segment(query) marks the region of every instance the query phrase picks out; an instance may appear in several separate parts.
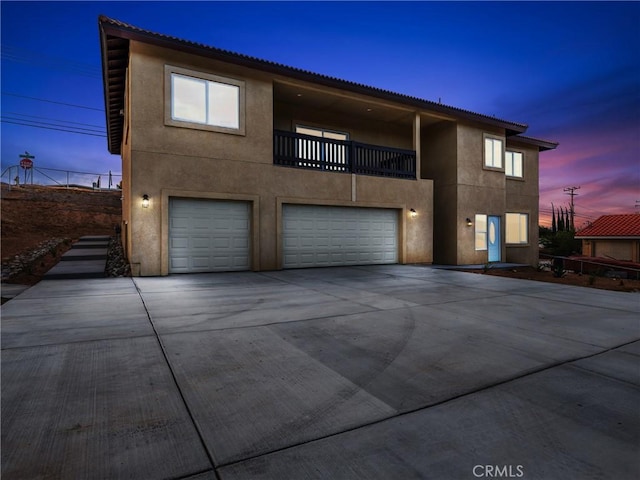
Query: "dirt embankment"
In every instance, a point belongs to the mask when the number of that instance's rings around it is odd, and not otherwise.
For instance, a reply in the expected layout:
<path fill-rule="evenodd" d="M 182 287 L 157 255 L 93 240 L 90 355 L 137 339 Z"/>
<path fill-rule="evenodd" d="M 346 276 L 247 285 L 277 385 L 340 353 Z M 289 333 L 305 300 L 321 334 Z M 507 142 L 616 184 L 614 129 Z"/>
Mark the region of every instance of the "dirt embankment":
<path fill-rule="evenodd" d="M 28 185 L 10 188 L 6 183 L 1 185 L 1 255 L 3 261 L 36 247 L 43 242 L 55 238 L 67 238 L 73 240 L 86 235 L 114 235 L 114 226 L 121 223 L 121 191 L 97 191 L 86 189 Z"/>

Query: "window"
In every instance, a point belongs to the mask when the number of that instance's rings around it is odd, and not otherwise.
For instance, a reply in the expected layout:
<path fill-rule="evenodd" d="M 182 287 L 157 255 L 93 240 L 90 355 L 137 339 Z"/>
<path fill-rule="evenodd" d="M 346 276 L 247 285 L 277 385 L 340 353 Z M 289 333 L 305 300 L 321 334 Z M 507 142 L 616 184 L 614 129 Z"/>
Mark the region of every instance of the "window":
<path fill-rule="evenodd" d="M 475 250 L 487 250 L 487 215 L 483 214 L 475 214 Z"/>
<path fill-rule="evenodd" d="M 523 176 L 523 154 L 520 152 L 506 151 L 505 156 L 505 172 L 507 176 L 522 178 Z"/>
<path fill-rule="evenodd" d="M 492 168 L 502 169 L 503 146 L 503 142 L 501 139 L 490 137 L 485 137 L 484 165 L 487 167 Z"/>
<path fill-rule="evenodd" d="M 528 244 L 528 214 L 514 213 L 506 213 L 506 244 Z"/>
<path fill-rule="evenodd" d="M 299 162 L 299 166 L 318 168 L 325 170 L 336 171 L 347 171 L 347 146 L 339 142 L 349 140 L 348 133 L 328 130 L 324 129 L 304 126 L 296 126 L 296 133 L 327 139 L 327 142 L 301 138 L 297 140 L 297 158 L 308 160 L 308 162 Z M 331 142 L 336 139 L 338 142 Z"/>
<path fill-rule="evenodd" d="M 165 97 L 166 101 L 165 116 L 165 123 L 169 125 L 231 133 L 244 134 L 244 82 L 209 74 L 194 72 L 180 68 L 167 66 L 165 69 L 166 87 Z"/>

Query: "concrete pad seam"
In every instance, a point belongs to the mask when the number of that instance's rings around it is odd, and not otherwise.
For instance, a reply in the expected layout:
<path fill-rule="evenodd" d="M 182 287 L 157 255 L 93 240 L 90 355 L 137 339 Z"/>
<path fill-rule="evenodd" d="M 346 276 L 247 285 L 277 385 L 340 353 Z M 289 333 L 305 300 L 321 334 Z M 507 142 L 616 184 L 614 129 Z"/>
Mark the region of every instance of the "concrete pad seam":
<path fill-rule="evenodd" d="M 570 301 L 562 301 L 562 303 L 567 304 L 583 306 L 587 306 L 591 308 L 598 308 L 606 310 L 610 310 L 618 312 L 631 313 L 637 313 L 635 310 L 631 309 L 614 307 L 594 305 L 585 304 L 584 302 L 581 303 L 568 300 Z M 533 294 L 519 293 L 518 295 L 529 298 L 540 300 L 542 295 L 538 294 Z M 640 296 L 638 293 L 630 292 L 620 292 L 623 293 L 627 293 L 631 295 L 639 295 L 638 301 L 640 304 Z M 572 286 L 566 286 L 579 289 L 592 290 L 586 287 Z M 559 300 L 555 300 L 556 302 L 560 302 Z M 512 279 L 515 280 L 520 280 L 518 279 Z"/>
<path fill-rule="evenodd" d="M 542 336 L 558 339 L 598 348 L 603 348 L 604 346 L 561 335 L 549 333 L 535 329 L 516 325 L 509 325 L 509 328 L 529 333 L 532 332 Z M 471 313 L 467 314 L 484 322 L 488 322 L 494 325 L 504 327 L 503 323 L 484 316 L 476 315 Z M 432 307 L 438 309 L 441 305 L 445 305 L 448 303 L 455 303 L 458 301 L 454 301 L 450 302 L 444 302 L 440 304 L 429 304 L 424 306 Z M 546 318 L 552 319 L 563 314 L 556 315 L 552 315 Z M 507 296 L 512 297 L 515 295 L 504 295 Z M 602 307 L 593 307 L 597 309 Z"/>
<path fill-rule="evenodd" d="M 176 477 L 169 478 L 166 480 L 187 480 L 199 477 L 201 475 L 212 472 L 216 475 L 216 478 L 219 478 L 215 469 L 216 468 L 211 468 L 199 471 L 185 475 L 183 475 Z"/>
<path fill-rule="evenodd" d="M 391 311 L 403 308 L 407 308 L 406 306 L 402 307 L 388 309 L 384 309 L 372 306 L 362 300 L 361 301 L 355 300 L 348 300 L 359 305 L 371 307 L 378 311 Z M 430 280 L 416 279 L 415 278 L 389 274 L 382 274 L 385 276 L 391 278 L 410 278 L 425 283 L 430 282 L 448 285 L 448 283 L 438 282 Z M 308 287 L 304 287 L 310 290 L 315 291 L 344 301 L 344 299 L 338 296 L 321 290 L 316 288 Z M 461 299 L 455 299 L 436 303 L 420 304 L 423 305 L 438 305 L 459 302 Z M 498 292 L 490 298 L 514 295 L 509 293 Z M 340 286 L 340 281 L 328 281 L 324 280 L 328 285 Z M 378 294 L 376 295 L 371 295 L 377 297 L 383 296 L 397 300 L 397 297 L 392 295 Z M 291 282 L 279 279 L 285 283 L 292 285 L 298 285 L 297 282 Z M 479 290 L 488 291 L 486 289 L 478 288 L 476 289 Z M 365 292 L 365 290 L 354 289 L 361 291 Z M 268 273 L 263 275 L 268 277 Z M 360 269 L 366 271 L 368 270 Z"/>
<path fill-rule="evenodd" d="M 576 358 L 560 361 L 555 363 L 530 370 L 518 375 L 456 395 L 452 397 L 386 417 L 382 418 L 353 427 L 305 441 L 247 457 L 243 459 L 217 465 L 217 469 L 224 468 L 278 453 L 335 437 L 361 429 L 380 424 L 397 418 L 401 418 L 409 415 L 453 402 L 460 399 L 504 385 L 511 382 L 515 381 L 562 366 L 568 365 L 574 367 L 572 363 L 597 356 L 637 342 L 637 339 L 591 354 Z"/>
<path fill-rule="evenodd" d="M 328 315 L 330 316 L 308 318 L 296 320 L 264 323 L 253 325 L 230 326 L 217 328 L 214 327 L 205 329 L 191 330 L 178 330 L 166 331 L 160 334 L 162 335 L 185 334 L 204 332 L 240 330 L 274 326 L 284 324 L 290 324 L 301 323 L 310 321 L 325 320 L 347 316 L 348 315 Z M 364 314 L 373 312 L 377 312 L 380 310 L 375 309 L 367 312 L 358 312 L 358 314 L 362 313 Z"/>
<path fill-rule="evenodd" d="M 586 287 L 573 285 L 563 285 L 553 284 L 551 285 L 559 286 L 568 290 L 586 290 L 587 292 L 594 290 L 594 289 Z M 504 295 L 519 295 L 539 299 L 542 294 L 541 292 L 525 293 L 519 293 L 508 292 Z M 508 278 L 496 277 L 513 282 L 527 282 L 531 284 L 542 284 L 545 283 L 534 280 L 521 279 L 513 278 Z M 619 311 L 635 313 L 636 311 L 632 309 L 594 306 L 594 308 L 604 308 Z M 428 279 L 430 282 L 451 285 L 456 283 L 439 280 L 443 277 L 436 277 Z M 495 290 L 489 287 L 474 286 L 473 288 L 480 290 L 495 292 Z M 585 306 L 583 303 L 567 301 L 563 303 Z M 640 295 L 635 292 L 616 292 L 619 293 L 626 293 L 630 295 Z M 415 277 L 396 275 L 390 275 L 393 276 L 407 278 L 413 278 Z M 460 271 L 460 273 L 470 273 L 472 272 Z M 640 298 L 638 300 L 640 303 Z"/>
<path fill-rule="evenodd" d="M 23 349 L 46 347 L 68 345 L 73 345 L 87 343 L 93 343 L 106 341 L 111 340 L 124 340 L 148 337 L 152 337 L 154 335 L 145 334 L 143 335 L 136 335 L 120 337 L 110 337 L 95 339 L 84 340 L 80 340 L 57 343 L 49 343 L 28 345 L 9 347 L 4 347 L 0 348 L 0 351 L 13 351 Z M 68 329 L 59 329 L 62 330 L 78 330 L 80 327 L 73 327 Z"/>
<path fill-rule="evenodd" d="M 204 435 L 187 401 L 183 391 L 180 385 L 174 369 L 169 359 L 166 348 L 159 334 L 153 321 L 149 310 L 142 295 L 141 290 L 132 276 L 132 281 L 137 290 L 144 309 L 157 341 L 173 381 L 187 413 L 196 431 L 201 444 L 213 469 L 216 479 L 221 480 L 217 471 L 213 453 L 209 448 L 205 440 Z"/>
<path fill-rule="evenodd" d="M 372 310 L 354 313 L 331 315 L 317 317 L 307 318 L 296 320 L 271 322 L 252 325 L 231 326 L 216 328 L 214 327 L 206 329 L 190 330 L 176 330 L 166 331 L 160 334 L 165 335 L 192 333 L 215 331 L 220 331 L 239 330 L 272 326 L 284 324 L 294 324 L 312 321 L 325 320 L 353 315 L 364 314 L 383 311 L 386 312 L 391 312 L 396 310 L 400 310 L 414 307 L 400 307 L 392 309 L 383 310 L 377 309 L 372 307 Z M 367 306 L 369 305 L 358 304 L 362 306 Z"/>
<path fill-rule="evenodd" d="M 571 365 L 571 367 L 581 370 L 585 372 L 615 381 L 628 385 L 640 391 L 640 385 L 636 383 L 633 383 L 623 379 L 616 377 L 611 376 L 601 372 L 596 371 L 590 368 L 580 365 Z M 628 352 L 619 352 L 626 354 L 637 356 Z M 578 359 L 577 361 L 581 360 L 583 359 Z"/>
<path fill-rule="evenodd" d="M 519 295 L 519 293 L 514 293 L 510 291 L 497 290 L 493 288 L 474 285 L 470 287 L 478 290 L 487 292 L 491 292 L 499 296 L 515 295 Z M 423 280 L 426 281 L 441 285 L 455 286 L 462 287 L 455 282 L 450 281 L 446 281 L 441 277 L 436 277 Z M 537 284 L 543 282 L 536 282 L 532 280 L 514 279 L 503 279 L 510 281 L 520 281 L 536 283 Z M 391 275 L 394 277 L 415 279 L 414 277 Z M 463 273 L 470 273 L 468 272 L 460 272 Z"/>

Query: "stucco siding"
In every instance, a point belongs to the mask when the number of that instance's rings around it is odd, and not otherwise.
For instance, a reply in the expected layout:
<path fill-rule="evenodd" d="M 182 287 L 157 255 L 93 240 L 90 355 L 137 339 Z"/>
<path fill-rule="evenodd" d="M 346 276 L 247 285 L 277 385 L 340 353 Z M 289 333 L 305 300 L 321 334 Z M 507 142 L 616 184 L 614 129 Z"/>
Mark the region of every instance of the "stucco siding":
<path fill-rule="evenodd" d="M 455 220 L 458 216 L 457 205 L 457 187 L 456 183 L 457 169 L 457 128 L 455 122 L 442 121 L 433 125 L 426 126 L 421 129 L 421 174 L 423 178 L 434 178 L 433 257 L 434 263 L 445 264 L 455 264 L 457 260 L 457 244 L 453 240 L 457 235 L 457 226 Z"/>
<path fill-rule="evenodd" d="M 487 251 L 475 251 L 475 225 L 468 226 L 466 219 L 474 219 L 477 213 L 501 217 L 502 259 L 533 264 L 537 261 L 538 177 L 538 150 L 530 145 L 514 143 L 525 155 L 523 180 L 506 179 L 504 171 L 484 167 L 484 139 L 487 134 L 500 138 L 511 147 L 503 129 L 466 120 L 457 121 L 383 102 L 367 109 L 367 99 L 359 94 L 348 95 L 327 87 L 330 98 L 322 97 L 323 91 L 304 82 L 290 83 L 274 74 L 131 41 L 130 52 L 127 110 L 125 114 L 125 140 L 122 147 L 123 169 L 123 220 L 128 223 L 124 236 L 133 273 L 137 275 L 160 275 L 168 273 L 168 239 L 169 199 L 173 197 L 202 198 L 249 202 L 251 222 L 251 269 L 256 270 L 282 269 L 282 208 L 289 203 L 396 209 L 399 220 L 398 258 L 401 263 L 438 263 L 451 264 L 486 263 Z M 408 180 L 283 167 L 273 164 L 273 129 L 293 131 L 297 124 L 346 132 L 353 141 L 417 151 L 418 180 Z M 167 114 L 170 98 L 167 88 L 170 71 L 168 67 L 230 79 L 241 84 L 244 125 L 237 131 L 224 133 L 185 125 L 177 126 Z M 529 214 L 530 245 L 514 248 L 504 246 L 505 213 L 510 211 Z M 305 102 L 295 105 L 296 89 L 300 85 L 306 87 Z M 144 193 L 152 199 L 149 208 L 140 207 Z M 424 121 L 416 136 L 415 116 Z M 315 100 L 322 103 L 324 108 L 313 108 Z"/>
<path fill-rule="evenodd" d="M 269 77 L 251 70 L 159 48 L 132 42 L 131 47 L 132 67 L 136 73 L 132 77 L 131 96 L 134 100 L 134 109 L 131 121 L 131 128 L 137 133 L 131 146 L 134 151 L 154 152 L 188 156 L 235 159 L 247 162 L 270 163 L 271 159 L 265 157 L 264 152 L 271 152 L 273 143 L 272 84 Z M 165 64 L 199 72 L 227 77 L 245 82 L 245 135 L 237 135 L 164 125 L 165 107 Z"/>
<path fill-rule="evenodd" d="M 523 179 L 506 177 L 506 204 L 505 209 L 507 213 L 523 213 L 528 214 L 528 235 L 529 241 L 527 245 L 507 246 L 506 251 L 506 262 L 521 263 L 536 266 L 539 260 L 539 233 L 538 229 L 539 209 L 539 154 L 537 149 L 509 140 L 507 147 L 523 153 Z"/>
<path fill-rule="evenodd" d="M 504 131 L 489 129 L 482 125 L 465 123 L 458 123 L 457 128 L 457 150 L 458 162 L 457 177 L 456 182 L 462 185 L 475 185 L 504 190 L 505 188 L 505 178 L 504 171 L 497 171 L 484 168 L 484 135 L 489 134 L 504 139 Z"/>
<path fill-rule="evenodd" d="M 281 167 L 270 164 L 224 159 L 215 159 L 146 152 L 135 152 L 132 172 L 135 179 L 135 197 L 147 193 L 151 198 L 151 207 L 143 209 L 134 201 L 132 211 L 133 223 L 136 227 L 133 231 L 133 248 L 131 261 L 140 265 L 140 275 L 167 274 L 167 244 L 168 200 L 170 196 L 243 200 L 251 201 L 254 218 L 252 227 L 255 231 L 252 244 L 253 253 L 252 269 L 257 270 L 281 269 L 279 227 L 282 203 L 299 203 L 388 208 L 396 208 L 403 217 L 400 258 L 403 263 L 430 263 L 432 259 L 432 182 L 427 180 L 415 181 L 362 176 L 356 176 L 355 183 L 349 174 L 320 172 Z M 419 213 L 414 219 L 408 215 L 409 208 L 413 208 Z"/>

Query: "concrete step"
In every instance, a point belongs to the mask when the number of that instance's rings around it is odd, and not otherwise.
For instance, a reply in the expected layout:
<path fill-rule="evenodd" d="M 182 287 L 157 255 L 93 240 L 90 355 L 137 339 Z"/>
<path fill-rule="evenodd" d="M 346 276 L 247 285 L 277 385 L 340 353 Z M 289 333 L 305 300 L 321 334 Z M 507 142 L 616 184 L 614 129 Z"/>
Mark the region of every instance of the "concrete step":
<path fill-rule="evenodd" d="M 110 237 L 106 236 L 86 236 L 80 238 L 62 257 L 59 262 L 45 274 L 43 278 L 48 280 L 55 279 L 72 279 L 103 278 L 105 274 L 108 246 Z"/>

